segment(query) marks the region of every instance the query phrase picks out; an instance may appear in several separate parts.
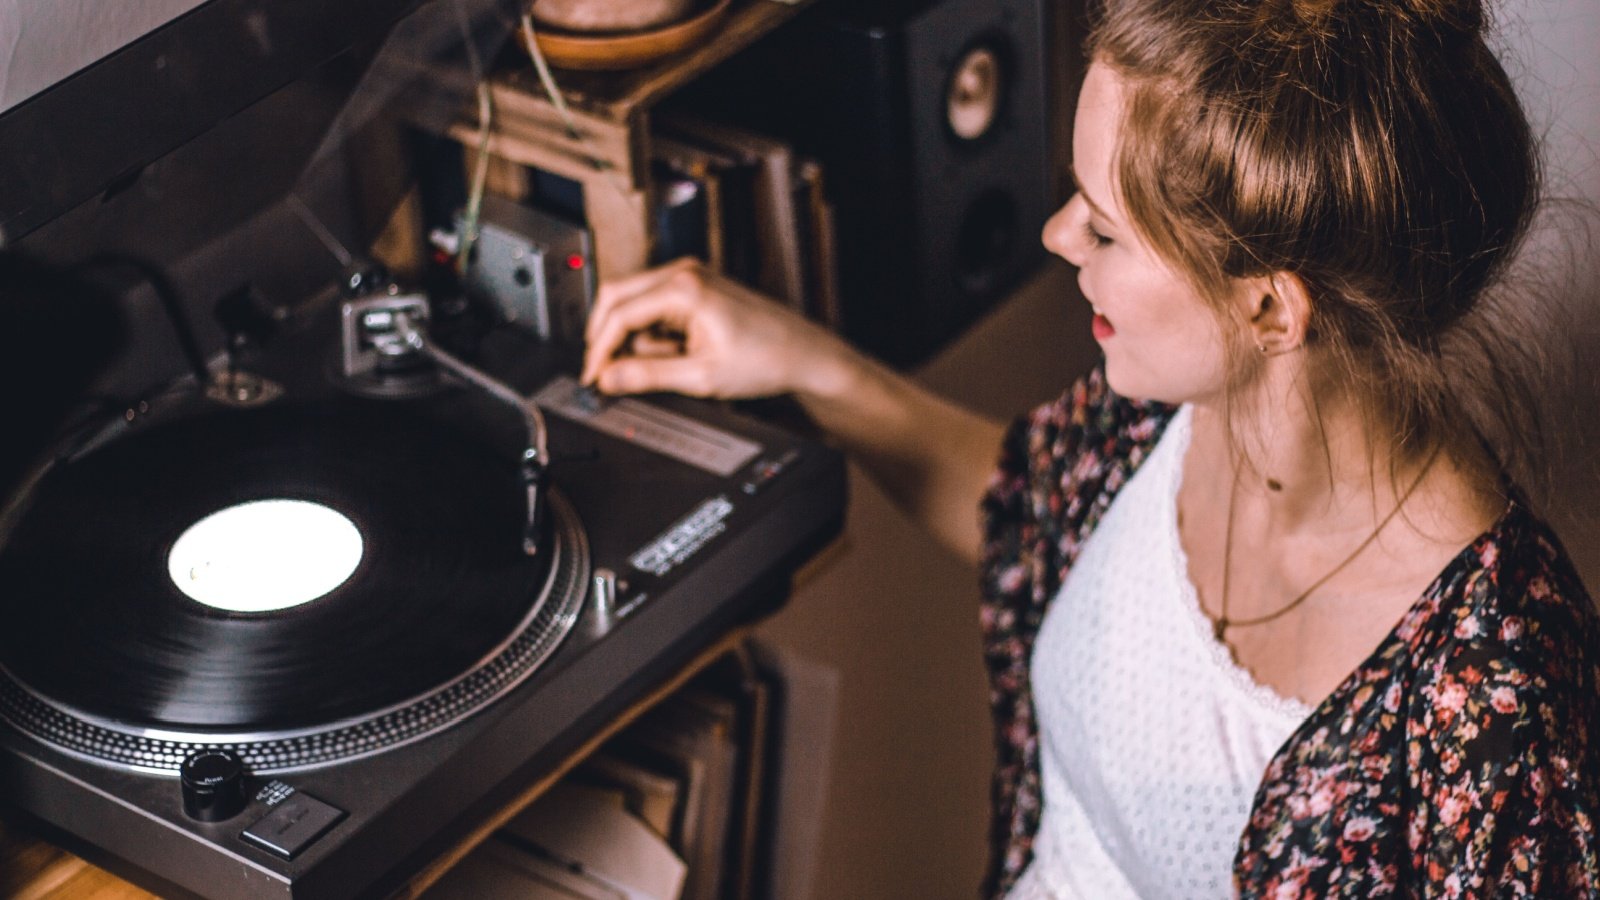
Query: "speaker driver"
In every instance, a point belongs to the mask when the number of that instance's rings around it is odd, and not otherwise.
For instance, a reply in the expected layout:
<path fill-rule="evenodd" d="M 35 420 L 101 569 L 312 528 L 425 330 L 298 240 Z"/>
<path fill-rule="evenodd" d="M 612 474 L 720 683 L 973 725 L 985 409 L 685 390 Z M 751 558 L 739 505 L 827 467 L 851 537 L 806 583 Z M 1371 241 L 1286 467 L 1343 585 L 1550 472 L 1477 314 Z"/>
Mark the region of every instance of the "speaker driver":
<path fill-rule="evenodd" d="M 973 141 L 980 139 L 989 132 L 998 117 L 1004 90 L 1000 56 L 993 47 L 981 45 L 969 49 L 962 57 L 953 70 L 946 89 L 946 119 L 952 133 L 962 140 Z"/>
<path fill-rule="evenodd" d="M 1015 200 L 1004 190 L 993 188 L 986 191 L 970 204 L 962 217 L 957 234 L 957 278 L 962 289 L 970 295 L 982 295 L 993 289 L 1019 249 L 1020 211 Z"/>

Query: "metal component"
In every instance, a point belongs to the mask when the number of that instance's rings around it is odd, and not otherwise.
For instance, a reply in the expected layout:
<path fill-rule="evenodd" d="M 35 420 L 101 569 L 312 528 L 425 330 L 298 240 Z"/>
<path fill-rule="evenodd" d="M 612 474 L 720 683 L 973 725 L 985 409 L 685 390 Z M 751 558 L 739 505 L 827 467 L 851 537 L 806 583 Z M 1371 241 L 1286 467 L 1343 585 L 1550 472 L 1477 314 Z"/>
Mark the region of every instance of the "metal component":
<path fill-rule="evenodd" d="M 544 516 L 544 488 L 548 466 L 547 427 L 538 405 L 509 386 L 442 349 L 425 332 L 429 314 L 426 298 L 420 295 L 399 295 L 392 286 L 389 295 L 346 301 L 342 308 L 343 370 L 348 379 L 370 379 L 376 376 L 385 361 L 402 361 L 409 357 L 423 358 L 516 410 L 523 420 L 529 441 L 521 456 L 520 469 L 526 492 L 527 517 L 523 538 L 524 553 L 537 555 Z"/>
<path fill-rule="evenodd" d="M 520 469 L 526 492 L 527 517 L 523 538 L 524 553 L 537 555 L 544 514 L 543 494 L 548 466 L 547 428 L 539 406 L 504 383 L 439 347 L 426 333 L 429 312 L 426 298 L 420 295 L 399 295 L 392 287 L 388 295 L 346 301 L 342 308 L 343 372 L 348 379 L 368 382 L 377 377 L 385 361 L 401 362 L 411 357 L 424 359 L 516 410 L 523 420 L 529 441 L 521 456 Z"/>
<path fill-rule="evenodd" d="M 343 372 L 347 379 L 357 380 L 377 378 L 383 363 L 415 352 L 395 330 L 395 322 L 401 314 L 416 327 L 425 326 L 430 316 L 427 299 L 421 295 L 378 295 L 348 301 L 343 304 L 341 320 Z"/>
<path fill-rule="evenodd" d="M 250 372 L 241 370 L 222 371 L 214 375 L 205 391 L 208 398 L 229 406 L 246 408 L 264 405 L 283 395 L 283 387 L 275 382 Z"/>
<path fill-rule="evenodd" d="M 618 612 L 618 586 L 615 572 L 608 568 L 596 568 L 592 580 L 592 595 L 596 630 L 602 631 L 609 630 L 616 620 Z"/>
<path fill-rule="evenodd" d="M 630 398 L 604 399 L 582 388 L 573 377 L 562 375 L 550 381 L 534 395 L 534 400 L 551 413 L 719 476 L 729 476 L 756 458 L 763 449 L 761 444 L 683 416 L 657 405 Z"/>
<path fill-rule="evenodd" d="M 468 293 L 491 304 L 507 321 L 544 339 L 576 345 L 581 344 L 596 285 L 592 243 L 588 230 L 557 217 L 501 197 L 484 196 L 475 244 L 471 249 L 462 280 Z M 455 224 L 455 233 L 444 232 L 435 237 L 435 245 L 443 249 L 464 240 L 467 223 L 463 216 Z"/>
<path fill-rule="evenodd" d="M 386 316 L 383 321 L 393 330 L 381 335 L 381 352 L 391 352 L 390 338 L 397 338 L 412 350 L 423 355 L 456 376 L 516 410 L 523 418 L 529 440 L 521 459 L 521 474 L 527 493 L 527 519 L 523 539 L 524 552 L 531 556 L 537 554 L 544 513 L 543 491 L 548 465 L 547 428 L 542 413 L 536 403 L 495 378 L 463 361 L 437 346 L 405 310 Z"/>

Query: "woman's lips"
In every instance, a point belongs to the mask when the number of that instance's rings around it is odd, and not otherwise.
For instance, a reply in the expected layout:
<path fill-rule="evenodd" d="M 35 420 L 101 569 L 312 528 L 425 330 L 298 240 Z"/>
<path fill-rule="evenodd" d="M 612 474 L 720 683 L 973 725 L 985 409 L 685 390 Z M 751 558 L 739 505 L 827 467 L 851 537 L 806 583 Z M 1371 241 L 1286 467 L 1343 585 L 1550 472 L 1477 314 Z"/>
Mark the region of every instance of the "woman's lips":
<path fill-rule="evenodd" d="M 1102 341 L 1107 340 L 1115 334 L 1115 330 L 1109 321 L 1102 315 L 1097 312 L 1093 315 L 1092 326 L 1092 332 L 1095 339 Z"/>

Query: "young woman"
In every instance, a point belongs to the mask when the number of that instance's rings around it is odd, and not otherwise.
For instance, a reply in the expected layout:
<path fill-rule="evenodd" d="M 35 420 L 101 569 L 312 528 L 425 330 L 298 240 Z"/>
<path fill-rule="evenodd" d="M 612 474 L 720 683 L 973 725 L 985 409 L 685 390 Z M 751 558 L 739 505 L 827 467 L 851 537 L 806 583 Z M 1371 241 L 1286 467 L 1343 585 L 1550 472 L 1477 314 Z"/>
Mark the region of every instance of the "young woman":
<path fill-rule="evenodd" d="M 609 393 L 662 390 L 731 398 L 789 392 L 941 541 L 984 564 L 986 652 L 999 731 L 992 897 L 1600 896 L 1600 619 L 1557 540 L 1524 500 L 1511 473 L 1536 458 L 1539 443 L 1509 382 L 1483 378 L 1494 329 L 1481 302 L 1524 235 L 1536 197 L 1536 165 L 1529 129 L 1502 69 L 1484 43 L 1480 0 L 1119 0 L 1097 19 L 1073 137 L 1076 196 L 1045 225 L 1045 245 L 1078 267 L 1104 364 L 1063 396 L 1005 430 L 938 399 L 752 293 L 685 261 L 604 286 L 591 321 L 585 378 Z"/>

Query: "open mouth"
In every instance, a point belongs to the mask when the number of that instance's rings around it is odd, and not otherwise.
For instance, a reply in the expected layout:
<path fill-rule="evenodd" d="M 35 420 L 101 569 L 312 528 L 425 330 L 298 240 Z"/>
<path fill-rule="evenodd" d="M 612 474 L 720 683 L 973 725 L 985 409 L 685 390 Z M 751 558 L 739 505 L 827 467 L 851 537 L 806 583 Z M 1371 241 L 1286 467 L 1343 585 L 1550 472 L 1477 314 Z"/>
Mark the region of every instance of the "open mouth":
<path fill-rule="evenodd" d="M 1111 337 L 1116 333 L 1115 329 L 1108 319 L 1096 309 L 1092 321 L 1092 332 L 1095 338 L 1102 341 Z"/>

